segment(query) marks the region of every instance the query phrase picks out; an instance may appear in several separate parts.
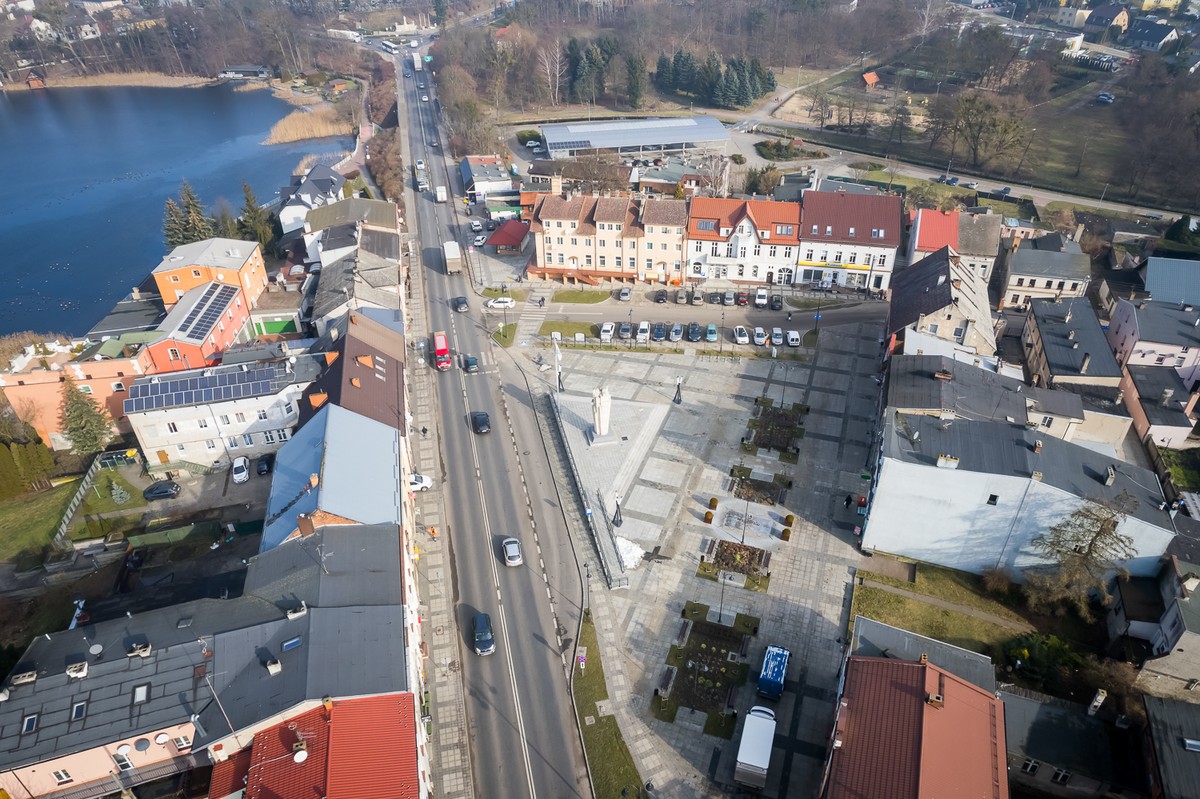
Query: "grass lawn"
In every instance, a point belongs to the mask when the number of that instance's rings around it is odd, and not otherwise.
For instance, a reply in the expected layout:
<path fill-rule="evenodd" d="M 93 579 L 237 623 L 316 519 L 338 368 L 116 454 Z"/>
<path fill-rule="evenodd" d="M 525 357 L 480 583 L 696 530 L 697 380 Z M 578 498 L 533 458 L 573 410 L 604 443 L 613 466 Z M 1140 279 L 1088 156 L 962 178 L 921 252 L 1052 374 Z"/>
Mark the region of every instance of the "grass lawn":
<path fill-rule="evenodd" d="M 79 509 L 79 513 L 92 514 L 130 510 L 142 507 L 147 504 L 140 491 L 133 486 L 116 471 L 108 470 L 101 470 L 98 474 Z M 119 485 L 129 494 L 129 498 L 123 505 L 117 505 L 112 497 L 111 488 L 113 484 Z"/>
<path fill-rule="evenodd" d="M 1012 630 L 969 616 L 940 608 L 926 603 L 866 586 L 859 585 L 855 587 L 850 618 L 860 615 L 983 654 L 992 655 L 1005 643 L 1016 636 Z"/>
<path fill-rule="evenodd" d="M 492 334 L 492 339 L 503 347 L 507 347 L 511 346 L 514 340 L 517 327 L 516 323 L 509 323 L 511 324 L 501 326 L 500 329 Z"/>
<path fill-rule="evenodd" d="M 66 508 L 78 487 L 78 481 L 71 481 L 47 491 L 0 502 L 0 561 L 12 561 L 24 552 L 26 558 L 35 555 L 39 558 L 44 547 L 50 543 Z"/>
<path fill-rule="evenodd" d="M 498 287 L 494 288 L 483 288 L 482 295 L 487 298 L 496 298 L 504 296 L 510 296 L 520 303 L 528 297 L 528 291 L 523 289 L 516 289 Z"/>
<path fill-rule="evenodd" d="M 1160 449 L 1160 453 L 1170 472 L 1172 481 L 1177 489 L 1183 491 L 1193 491 L 1200 490 L 1200 450 L 1188 450 L 1180 451 Z"/>
<path fill-rule="evenodd" d="M 539 329 L 539 335 L 549 338 L 554 331 L 560 333 L 564 341 L 573 341 L 575 333 L 582 333 L 586 336 L 593 338 L 599 338 L 599 330 L 597 325 L 586 322 L 558 321 L 545 321 Z"/>
<path fill-rule="evenodd" d="M 784 301 L 789 307 L 804 310 L 810 310 L 818 308 L 825 310 L 829 310 L 841 307 L 850 303 L 844 301 L 834 300 L 806 298 L 797 298 L 789 297 Z"/>
<path fill-rule="evenodd" d="M 718 580 L 716 567 L 710 562 L 706 562 L 699 564 L 696 574 L 697 577 L 715 582 Z"/>
<path fill-rule="evenodd" d="M 858 572 L 859 576 L 966 607 L 992 614 L 1018 623 L 1028 621 L 1021 614 L 985 593 L 979 577 L 971 574 L 922 563 L 917 565 L 917 578 L 915 584 L 865 571 Z"/>
<path fill-rule="evenodd" d="M 610 298 L 611 294 L 605 291 L 587 290 L 569 290 L 563 290 L 555 291 L 552 297 L 552 302 L 567 303 L 593 304 L 602 302 Z"/>
<path fill-rule="evenodd" d="M 1115 210 L 1111 208 L 1104 208 L 1060 201 L 1053 201 L 1045 205 L 1045 210 L 1051 213 L 1064 210 L 1081 211 L 1088 213 L 1111 217 L 1123 218 L 1128 220 L 1135 221 L 1139 219 L 1136 214 L 1128 213 Z"/>
<path fill-rule="evenodd" d="M 746 589 L 762 593 L 766 593 L 769 587 L 770 579 L 769 575 L 750 575 L 746 577 L 744 586 Z"/>
<path fill-rule="evenodd" d="M 574 670 L 573 691 L 585 748 L 593 779 L 593 796 L 600 798 L 619 797 L 623 788 L 642 784 L 634 762 L 622 737 L 615 716 L 598 716 L 596 709 L 596 701 L 608 699 L 600 647 L 590 618 L 585 618 L 581 631 L 579 644 L 587 650 L 587 668 Z M 587 717 L 592 717 L 595 723 L 587 724 Z"/>

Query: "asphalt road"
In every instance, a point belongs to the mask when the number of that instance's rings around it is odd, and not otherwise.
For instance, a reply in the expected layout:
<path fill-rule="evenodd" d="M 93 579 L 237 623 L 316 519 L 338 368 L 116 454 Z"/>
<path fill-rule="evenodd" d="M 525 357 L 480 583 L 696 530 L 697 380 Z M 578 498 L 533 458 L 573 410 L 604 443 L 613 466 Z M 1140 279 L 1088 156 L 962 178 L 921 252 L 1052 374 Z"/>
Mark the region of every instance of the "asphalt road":
<path fill-rule="evenodd" d="M 444 275 L 440 247 L 443 240 L 464 241 L 458 202 L 436 203 L 433 191 L 419 193 L 407 216 L 419 232 L 430 328 L 448 333 L 455 364 L 449 371 L 437 375 L 443 468 L 440 478 L 446 501 L 454 568 L 456 606 L 463 679 L 467 698 L 474 780 L 479 795 L 513 797 L 566 797 L 590 795 L 567 682 L 567 668 L 581 586 L 559 512 L 557 530 L 552 526 L 556 508 L 545 501 L 553 487 L 545 479 L 532 479 L 527 493 L 522 484 L 521 457 L 542 461 L 536 451 L 519 451 L 516 442 L 537 440 L 522 382 L 506 384 L 504 376 L 519 377 L 498 347 L 494 352 L 487 333 L 499 320 L 472 295 L 466 274 Z M 399 80 L 407 99 L 411 158 L 427 161 L 432 186 L 455 186 L 440 149 L 429 147 L 436 136 L 436 101 L 427 71 Z M 472 621 L 477 611 L 491 614 L 498 649 L 494 655 L 480 658 L 473 650 Z M 523 543 L 525 566 L 506 568 L 500 555 L 500 540 L 511 535 Z M 469 413 L 482 410 L 490 415 L 492 431 L 484 436 L 472 432 Z M 460 369 L 462 354 L 480 355 L 481 371 L 470 375 Z M 463 315 L 450 310 L 451 297 L 471 296 L 472 311 Z M 514 424 L 527 430 L 517 437 L 505 409 L 512 408 Z M 558 624 L 551 603 L 560 604 Z M 540 521 L 535 537 L 531 517 Z"/>

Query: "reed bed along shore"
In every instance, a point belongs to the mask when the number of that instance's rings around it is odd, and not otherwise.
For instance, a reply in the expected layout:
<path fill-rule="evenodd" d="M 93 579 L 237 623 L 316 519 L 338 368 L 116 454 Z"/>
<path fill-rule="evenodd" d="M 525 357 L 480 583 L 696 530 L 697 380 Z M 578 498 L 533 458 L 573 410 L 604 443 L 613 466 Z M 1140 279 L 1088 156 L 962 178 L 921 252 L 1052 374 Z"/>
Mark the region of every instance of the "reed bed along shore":
<path fill-rule="evenodd" d="M 50 76 L 47 89 L 84 87 L 119 86 L 178 88 L 188 88 L 204 86 L 214 83 L 212 79 L 196 76 L 174 76 L 150 72 L 133 72 L 129 73 L 109 73 L 80 76 Z M 11 82 L 4 85 L 4 90 L 15 91 L 29 90 L 24 82 Z"/>
<path fill-rule="evenodd" d="M 312 139 L 345 136 L 353 134 L 353 127 L 349 122 L 339 119 L 336 110 L 331 107 L 296 109 L 274 125 L 264 144 L 281 144 Z"/>

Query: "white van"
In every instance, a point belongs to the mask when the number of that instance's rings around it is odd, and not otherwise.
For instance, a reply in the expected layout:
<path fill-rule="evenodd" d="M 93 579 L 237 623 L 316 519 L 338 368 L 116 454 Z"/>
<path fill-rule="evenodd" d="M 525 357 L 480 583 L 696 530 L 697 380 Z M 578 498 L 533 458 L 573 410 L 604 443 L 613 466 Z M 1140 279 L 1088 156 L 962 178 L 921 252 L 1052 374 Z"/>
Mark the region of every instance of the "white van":
<path fill-rule="evenodd" d="M 646 321 L 638 322 L 638 326 L 636 334 L 636 341 L 639 343 L 648 343 L 650 336 L 650 323 Z"/>
<path fill-rule="evenodd" d="M 768 293 L 766 288 L 761 287 L 757 289 L 754 299 L 754 306 L 757 308 L 763 308 L 767 307 L 768 301 Z"/>
<path fill-rule="evenodd" d="M 797 347 L 801 345 L 801 336 L 799 332 L 795 330 L 788 330 L 786 333 L 786 342 L 789 347 Z"/>

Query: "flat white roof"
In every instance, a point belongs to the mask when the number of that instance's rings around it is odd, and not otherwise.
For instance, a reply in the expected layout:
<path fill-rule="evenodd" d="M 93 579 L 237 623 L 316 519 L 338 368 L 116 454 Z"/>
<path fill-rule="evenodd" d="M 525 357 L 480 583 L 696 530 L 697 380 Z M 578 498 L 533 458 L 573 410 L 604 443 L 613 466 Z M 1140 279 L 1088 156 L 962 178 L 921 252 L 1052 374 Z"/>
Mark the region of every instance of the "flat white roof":
<path fill-rule="evenodd" d="M 545 125 L 541 128 L 544 141 L 548 150 L 615 149 L 626 147 L 650 147 L 688 143 L 711 142 L 727 142 L 730 138 L 729 132 L 719 120 L 705 116 L 678 118 L 660 118 L 555 124 Z"/>

